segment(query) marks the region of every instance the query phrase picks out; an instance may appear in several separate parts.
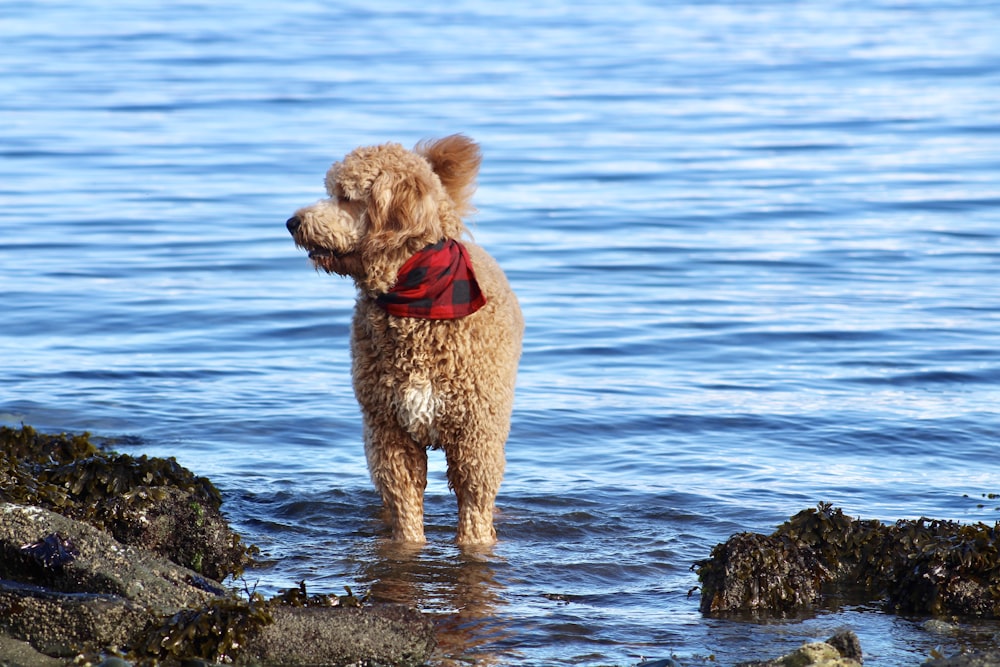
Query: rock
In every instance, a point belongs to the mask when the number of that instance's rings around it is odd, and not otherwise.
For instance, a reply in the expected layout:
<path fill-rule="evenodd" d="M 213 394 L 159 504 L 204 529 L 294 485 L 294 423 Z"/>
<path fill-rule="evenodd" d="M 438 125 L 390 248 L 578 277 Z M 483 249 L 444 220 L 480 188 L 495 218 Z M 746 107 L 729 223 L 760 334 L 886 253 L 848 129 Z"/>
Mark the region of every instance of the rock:
<path fill-rule="evenodd" d="M 861 644 L 857 636 L 853 631 L 847 630 L 837 633 L 825 642 L 837 650 L 841 657 L 861 663 L 863 662 L 863 656 Z"/>
<path fill-rule="evenodd" d="M 771 660 L 739 663 L 738 667 L 860 667 L 862 663 L 860 644 L 854 632 L 846 631 L 837 634 L 825 642 L 817 642 L 807 643 L 795 651 L 784 656 Z"/>
<path fill-rule="evenodd" d="M 925 621 L 921 626 L 927 633 L 946 636 L 949 635 L 955 635 L 959 630 L 958 626 L 954 624 L 941 619 L 936 619 L 932 618 Z"/>
<path fill-rule="evenodd" d="M 427 661 L 435 645 L 434 628 L 430 621 L 418 611 L 400 604 L 360 608 L 310 608 L 280 607 L 272 609 L 274 624 L 265 627 L 257 637 L 248 641 L 242 664 L 336 666 L 362 664 L 406 667 L 422 665 Z"/>
<path fill-rule="evenodd" d="M 948 615 L 1000 618 L 1000 554 L 994 545 L 1000 541 L 1000 523 L 992 527 L 980 523 L 968 525 L 927 519 L 902 520 L 888 526 L 876 521 L 855 520 L 822 502 L 817 508 L 799 512 L 770 536 L 748 533 L 737 534 L 713 549 L 709 558 L 694 564 L 702 585 L 701 613 L 762 610 L 786 614 L 818 602 L 824 591 L 834 589 L 863 601 L 884 598 L 891 611 L 911 614 Z"/>
<path fill-rule="evenodd" d="M 0 667 L 50 666 L 81 662 L 106 665 L 142 664 L 365 665 L 423 665 L 435 645 L 434 627 L 420 611 L 400 606 L 363 606 L 364 597 L 306 594 L 304 581 L 297 590 L 267 600 L 255 593 L 244 599 L 203 574 L 230 574 L 244 566 L 252 549 L 243 544 L 218 511 L 222 499 L 208 480 L 196 477 L 172 460 L 136 458 L 99 452 L 85 436 L 45 436 L 25 426 L 20 431 L 0 427 Z"/>
<path fill-rule="evenodd" d="M 139 487 L 131 491 L 133 497 L 147 495 L 155 499 L 155 503 L 131 504 L 119 499 L 105 505 L 102 520 L 111 534 L 121 543 L 139 546 L 214 580 L 223 580 L 228 576 L 242 571 L 249 562 L 248 549 L 228 526 L 218 507 L 206 503 L 197 495 L 187 490 L 169 487 Z"/>
<path fill-rule="evenodd" d="M 765 536 L 749 532 L 732 536 L 726 543 L 714 547 L 710 559 L 696 564 L 702 585 L 700 608 L 703 614 L 735 610 L 764 609 L 776 611 L 791 610 L 810 604 L 819 598 L 820 587 L 830 575 L 810 550 L 801 548 L 792 541 L 782 536 Z"/>
<path fill-rule="evenodd" d="M 232 531 L 221 513 L 222 496 L 209 480 L 195 475 L 172 459 L 137 457 L 98 450 L 86 435 L 42 435 L 25 425 L 19 430 L 0 426 L 0 502 L 43 507 L 109 532 L 121 543 L 142 547 L 210 578 L 220 580 L 239 573 L 248 565 L 255 550 L 244 544 L 238 534 Z"/>
<path fill-rule="evenodd" d="M 0 581 L 0 626 L 8 636 L 28 643 L 35 649 L 48 655 L 65 656 L 85 645 L 99 647 L 128 645 L 146 625 L 186 607 L 204 604 L 222 591 L 220 584 L 209 582 L 196 573 L 139 549 L 120 544 L 109 535 L 91 526 L 39 508 L 0 503 Z M 66 546 L 62 559 L 40 558 L 24 546 L 43 543 L 50 536 L 59 536 L 50 542 Z"/>
<path fill-rule="evenodd" d="M 62 667 L 67 661 L 51 657 L 36 651 L 29 643 L 11 638 L 0 632 L 0 665 L 7 667 Z"/>
<path fill-rule="evenodd" d="M 181 608 L 200 605 L 223 591 L 221 585 L 143 550 L 121 544 L 108 534 L 89 525 L 40 508 L 0 503 L 0 578 L 37 585 L 54 592 L 69 593 L 101 594 L 131 601 L 149 609 L 170 613 Z M 39 541 L 50 535 L 58 535 L 71 543 L 77 553 L 67 562 L 55 567 L 50 567 L 23 553 L 22 547 Z"/>
<path fill-rule="evenodd" d="M 0 581 L 0 615 L 5 616 L 2 626 L 8 637 L 23 641 L 41 653 L 51 656 L 71 657 L 82 647 L 89 646 L 101 647 L 129 645 L 137 632 L 158 616 L 142 606 L 115 596 L 107 595 L 55 593 L 43 588 Z M 0 665 L 7 656 L 0 653 Z"/>
<path fill-rule="evenodd" d="M 681 667 L 680 663 L 672 658 L 667 658 L 661 659 L 647 660 L 639 663 L 634 667 Z"/>
<path fill-rule="evenodd" d="M 1000 667 L 1000 649 L 993 649 L 988 651 L 969 653 L 962 653 L 954 656 L 932 659 L 924 662 L 922 667 Z"/>

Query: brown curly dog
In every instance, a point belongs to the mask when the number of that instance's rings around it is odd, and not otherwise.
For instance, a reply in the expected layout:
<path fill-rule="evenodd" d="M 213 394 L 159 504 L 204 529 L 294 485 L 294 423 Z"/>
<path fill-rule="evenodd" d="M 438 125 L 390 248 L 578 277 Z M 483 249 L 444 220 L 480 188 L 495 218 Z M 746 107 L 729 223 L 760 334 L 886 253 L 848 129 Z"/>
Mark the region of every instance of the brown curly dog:
<path fill-rule="evenodd" d="M 445 450 L 448 481 L 458 500 L 457 541 L 461 544 L 489 544 L 497 540 L 493 522 L 494 503 L 505 468 L 504 446 L 508 435 L 524 325 L 518 302 L 498 264 L 481 248 L 462 237 L 469 234 L 461 218 L 468 213 L 481 158 L 478 145 L 460 134 L 421 143 L 412 152 L 394 143 L 356 149 L 329 169 L 325 181 L 328 198 L 299 210 L 286 223 L 297 245 L 307 250 L 316 268 L 353 278 L 358 289 L 351 339 L 353 386 L 363 414 L 365 451 L 371 476 L 389 514 L 394 541 L 424 542 L 423 497 L 426 484 L 428 447 Z"/>

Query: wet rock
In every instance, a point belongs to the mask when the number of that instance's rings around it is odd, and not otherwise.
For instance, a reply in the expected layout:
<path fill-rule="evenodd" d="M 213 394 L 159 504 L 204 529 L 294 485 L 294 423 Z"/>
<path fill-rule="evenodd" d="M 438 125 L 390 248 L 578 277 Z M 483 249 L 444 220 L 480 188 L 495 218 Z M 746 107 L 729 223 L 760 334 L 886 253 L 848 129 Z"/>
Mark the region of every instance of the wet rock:
<path fill-rule="evenodd" d="M 700 562 L 699 578 L 702 584 L 701 611 L 705 613 L 743 609 L 767 609 L 777 611 L 791 610 L 810 604 L 819 598 L 821 585 L 829 578 L 829 574 L 810 549 L 801 548 L 785 536 L 767 536 L 750 533 L 742 533 L 715 547 L 709 560 Z"/>
<path fill-rule="evenodd" d="M 115 596 L 73 593 L 55 593 L 45 588 L 0 581 L 0 615 L 5 616 L 0 626 L 9 639 L 17 639 L 43 654 L 50 656 L 71 657 L 83 646 L 123 646 L 130 642 L 137 631 L 156 618 L 156 614 L 138 604 Z M 0 652 L 0 665 L 11 658 Z"/>
<path fill-rule="evenodd" d="M 852 631 L 846 630 L 837 633 L 825 642 L 835 648 L 842 657 L 859 663 L 863 662 L 863 654 L 861 645 L 857 635 Z"/>
<path fill-rule="evenodd" d="M 855 634 L 849 630 L 838 634 L 824 642 L 817 642 L 807 643 L 795 651 L 784 656 L 771 660 L 739 663 L 738 667 L 861 667 L 862 661 L 860 644 Z"/>
<path fill-rule="evenodd" d="M 305 585 L 268 601 L 254 593 L 243 599 L 206 574 L 227 574 L 243 567 L 251 550 L 229 528 L 219 511 L 221 500 L 215 487 L 169 460 L 126 457 L 99 452 L 85 436 L 45 436 L 25 427 L 19 430 L 0 428 L 0 666 L 76 664 L 81 653 L 86 664 L 136 664 L 393 665 L 420 665 L 428 659 L 435 643 L 432 624 L 418 611 L 401 606 L 366 607 L 364 597 L 306 594 Z"/>
<path fill-rule="evenodd" d="M 37 651 L 28 643 L 7 636 L 0 631 L 0 665 L 12 667 L 28 666 L 35 667 L 61 667 L 66 664 L 66 661 L 43 654 Z"/>
<path fill-rule="evenodd" d="M 175 488 L 140 488 L 132 490 L 133 496 L 147 496 L 156 502 L 137 506 L 119 499 L 105 507 L 103 521 L 115 538 L 126 544 L 140 546 L 199 573 L 210 579 L 220 580 L 242 571 L 250 562 L 249 549 L 231 529 L 218 508 L 205 503 L 192 492 Z"/>
<path fill-rule="evenodd" d="M 360 664 L 408 667 L 425 664 L 435 645 L 433 626 L 425 616 L 416 610 L 398 604 L 363 608 L 311 608 L 279 607 L 272 610 L 274 622 L 247 643 L 245 657 L 240 660 L 245 664 L 335 666 Z"/>
<path fill-rule="evenodd" d="M 964 653 L 949 657 L 943 657 L 929 660 L 923 663 L 922 667 L 1000 667 L 1000 649 L 993 649 L 993 650 L 971 653 Z"/>
<path fill-rule="evenodd" d="M 799 512 L 770 536 L 748 533 L 736 535 L 714 548 L 709 558 L 695 564 L 702 587 L 701 612 L 706 613 L 761 610 L 772 612 L 790 612 L 818 602 L 824 592 L 835 590 L 848 593 L 859 601 L 884 599 L 890 610 L 910 614 L 952 615 L 1000 618 L 1000 552 L 994 547 L 1000 537 L 1000 526 L 968 525 L 926 519 L 902 520 L 888 526 L 876 521 L 853 519 L 822 502 L 817 508 Z"/>

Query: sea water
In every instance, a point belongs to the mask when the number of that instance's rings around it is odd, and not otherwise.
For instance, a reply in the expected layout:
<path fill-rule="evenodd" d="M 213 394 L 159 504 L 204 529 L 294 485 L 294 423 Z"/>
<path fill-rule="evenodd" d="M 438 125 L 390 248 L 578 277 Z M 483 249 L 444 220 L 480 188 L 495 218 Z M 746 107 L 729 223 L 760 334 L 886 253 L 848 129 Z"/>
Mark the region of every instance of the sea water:
<path fill-rule="evenodd" d="M 235 529 L 262 549 L 262 565 L 240 583 L 270 594 L 305 580 L 310 591 L 340 593 L 344 587 L 424 608 L 439 626 L 436 664 L 624 665 L 672 655 L 691 664 L 772 657 L 847 627 L 856 631 L 872 665 L 916 665 L 932 652 L 993 643 L 996 624 L 961 622 L 942 635 L 919 619 L 884 614 L 878 605 L 825 605 L 789 619 L 702 617 L 692 564 L 736 531 L 770 532 L 791 514 L 825 500 L 860 518 L 996 521 L 1000 478 L 1000 4 L 933 0 L 702 2 L 409 2 L 41 0 L 0 6 L 0 422 L 52 431 L 89 432 L 124 452 L 172 457 L 219 485 Z M 432 453 L 425 549 L 406 552 L 389 544 L 362 452 L 360 419 L 349 381 L 348 325 L 355 293 L 350 281 L 312 271 L 283 226 L 294 210 L 323 196 L 323 176 L 330 163 L 357 145 L 418 139 L 463 131 L 481 143 L 484 156 L 471 231 L 504 267 L 523 307 L 527 328 L 493 550 L 464 554 L 453 545 L 455 507 L 439 453 Z"/>

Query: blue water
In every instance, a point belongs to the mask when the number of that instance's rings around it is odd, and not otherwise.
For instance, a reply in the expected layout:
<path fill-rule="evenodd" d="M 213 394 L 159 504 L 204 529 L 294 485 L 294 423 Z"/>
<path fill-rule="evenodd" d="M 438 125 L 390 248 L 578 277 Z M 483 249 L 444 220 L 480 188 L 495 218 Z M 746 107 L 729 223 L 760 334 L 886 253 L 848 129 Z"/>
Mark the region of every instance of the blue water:
<path fill-rule="evenodd" d="M 246 581 L 269 593 L 305 580 L 312 591 L 340 592 L 344 584 L 433 612 L 441 640 L 434 664 L 623 665 L 672 654 L 689 664 L 768 658 L 848 626 L 858 633 L 871 665 L 917 665 L 932 651 L 993 642 L 997 624 L 962 622 L 945 634 L 869 606 L 827 607 L 791 620 L 702 618 L 691 565 L 735 531 L 771 532 L 784 518 L 823 499 L 865 518 L 931 517 L 996 522 L 1000 467 L 1000 4 L 988 1 L 523 2 L 379 3 L 51 0 L 0 6 L 0 422 L 60 431 L 88 431 L 128 452 L 171 456 L 221 487 L 234 526 L 263 549 L 266 563 Z M 473 233 L 503 264 L 524 308 L 527 329 L 494 550 L 464 555 L 451 544 L 456 514 L 440 457 L 432 457 L 427 547 L 412 554 L 387 545 L 360 443 L 360 419 L 350 387 L 347 330 L 354 292 L 349 282 L 312 271 L 283 228 L 292 211 L 321 197 L 328 164 L 357 145 L 460 133 L 481 141 L 484 155 Z"/>

